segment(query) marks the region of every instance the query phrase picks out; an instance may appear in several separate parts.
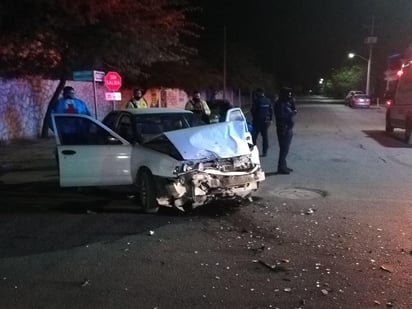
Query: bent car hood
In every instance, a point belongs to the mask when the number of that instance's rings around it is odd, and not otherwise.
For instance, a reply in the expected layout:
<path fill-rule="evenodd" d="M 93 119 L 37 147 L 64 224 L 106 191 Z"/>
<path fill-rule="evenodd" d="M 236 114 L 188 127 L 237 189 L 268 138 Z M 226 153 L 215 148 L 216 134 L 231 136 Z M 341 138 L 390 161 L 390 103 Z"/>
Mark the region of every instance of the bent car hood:
<path fill-rule="evenodd" d="M 244 123 L 240 121 L 233 121 L 213 124 L 167 132 L 163 133 L 173 144 L 185 160 L 195 160 L 209 158 L 227 158 L 250 154 L 251 152 L 247 141 Z"/>

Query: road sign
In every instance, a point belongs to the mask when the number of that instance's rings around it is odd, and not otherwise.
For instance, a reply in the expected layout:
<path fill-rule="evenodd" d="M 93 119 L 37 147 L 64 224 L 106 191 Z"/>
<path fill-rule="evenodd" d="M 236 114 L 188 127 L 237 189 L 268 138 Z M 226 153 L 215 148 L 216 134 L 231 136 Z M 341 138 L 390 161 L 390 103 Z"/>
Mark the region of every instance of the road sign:
<path fill-rule="evenodd" d="M 121 101 L 122 99 L 121 93 L 119 92 L 107 92 L 106 91 L 105 96 L 106 101 Z"/>
<path fill-rule="evenodd" d="M 93 71 L 94 79 L 95 82 L 103 82 L 104 80 L 105 72 L 101 71 Z"/>
<path fill-rule="evenodd" d="M 92 70 L 94 71 L 74 71 L 73 74 L 73 80 L 76 81 L 88 81 L 103 82 L 104 80 L 105 73 L 102 71 L 96 71 Z"/>
<path fill-rule="evenodd" d="M 73 80 L 76 81 L 93 81 L 93 71 L 74 71 L 73 74 Z"/>
<path fill-rule="evenodd" d="M 365 37 L 364 43 L 367 44 L 376 44 L 378 39 L 377 36 L 370 36 L 366 38 Z"/>
<path fill-rule="evenodd" d="M 122 79 L 120 75 L 116 72 L 107 72 L 104 78 L 104 82 L 107 89 L 111 91 L 118 91 L 120 88 L 122 84 Z"/>

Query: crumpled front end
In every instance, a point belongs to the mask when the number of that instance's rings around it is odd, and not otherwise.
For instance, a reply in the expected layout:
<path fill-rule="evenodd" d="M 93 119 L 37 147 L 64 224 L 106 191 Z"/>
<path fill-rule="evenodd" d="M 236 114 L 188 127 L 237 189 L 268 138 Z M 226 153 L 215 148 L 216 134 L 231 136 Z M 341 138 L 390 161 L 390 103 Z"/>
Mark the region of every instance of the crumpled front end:
<path fill-rule="evenodd" d="M 234 158 L 222 159 L 215 159 L 210 161 L 190 162 L 184 163 L 176 172 L 176 178 L 170 179 L 165 183 L 165 195 L 157 199 L 159 204 L 163 206 L 172 206 L 182 210 L 184 205 L 190 205 L 194 208 L 220 199 L 243 199 L 249 197 L 251 193 L 257 190 L 260 182 L 265 179 L 265 175 L 260 166 L 256 161 L 256 155 L 252 152 L 251 154 Z"/>

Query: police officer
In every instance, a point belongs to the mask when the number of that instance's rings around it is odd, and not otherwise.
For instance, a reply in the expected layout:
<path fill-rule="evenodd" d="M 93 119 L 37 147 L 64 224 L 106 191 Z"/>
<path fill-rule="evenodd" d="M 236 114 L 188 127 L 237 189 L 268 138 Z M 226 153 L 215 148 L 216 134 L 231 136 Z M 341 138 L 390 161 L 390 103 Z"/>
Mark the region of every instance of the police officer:
<path fill-rule="evenodd" d="M 264 158 L 267 154 L 268 146 L 268 128 L 272 121 L 272 103 L 265 95 L 264 90 L 260 88 L 255 91 L 255 98 L 253 102 L 251 110 L 252 118 L 252 123 L 253 127 L 252 134 L 253 143 L 256 145 L 257 140 L 259 133 L 262 135 L 262 155 Z"/>
<path fill-rule="evenodd" d="M 293 119 L 297 112 L 292 95 L 291 89 L 286 87 L 285 87 L 280 90 L 279 97 L 275 104 L 274 110 L 276 121 L 277 134 L 279 146 L 278 173 L 281 174 L 289 174 L 292 170 L 287 165 L 286 158 L 289 151 L 290 146 L 293 134 L 294 119 Z"/>

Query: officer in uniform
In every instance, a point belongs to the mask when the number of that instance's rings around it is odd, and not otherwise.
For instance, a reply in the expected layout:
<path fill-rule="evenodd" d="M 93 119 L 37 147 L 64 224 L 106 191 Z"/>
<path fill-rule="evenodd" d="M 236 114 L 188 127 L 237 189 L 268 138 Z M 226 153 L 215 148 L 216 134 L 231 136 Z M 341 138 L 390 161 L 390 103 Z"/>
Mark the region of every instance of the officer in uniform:
<path fill-rule="evenodd" d="M 272 103 L 265 95 L 263 89 L 258 88 L 255 93 L 255 98 L 252 105 L 251 112 L 253 118 L 252 123 L 253 127 L 252 134 L 253 143 L 256 145 L 257 140 L 259 133 L 262 135 L 262 156 L 265 157 L 269 146 L 268 143 L 268 129 L 272 121 Z"/>
<path fill-rule="evenodd" d="M 274 110 L 276 122 L 277 134 L 279 146 L 278 173 L 281 174 L 288 174 L 293 170 L 288 167 L 286 159 L 290 146 L 293 134 L 294 118 L 297 112 L 292 95 L 291 89 L 286 87 L 285 87 L 280 90 L 279 97 L 275 104 Z"/>

